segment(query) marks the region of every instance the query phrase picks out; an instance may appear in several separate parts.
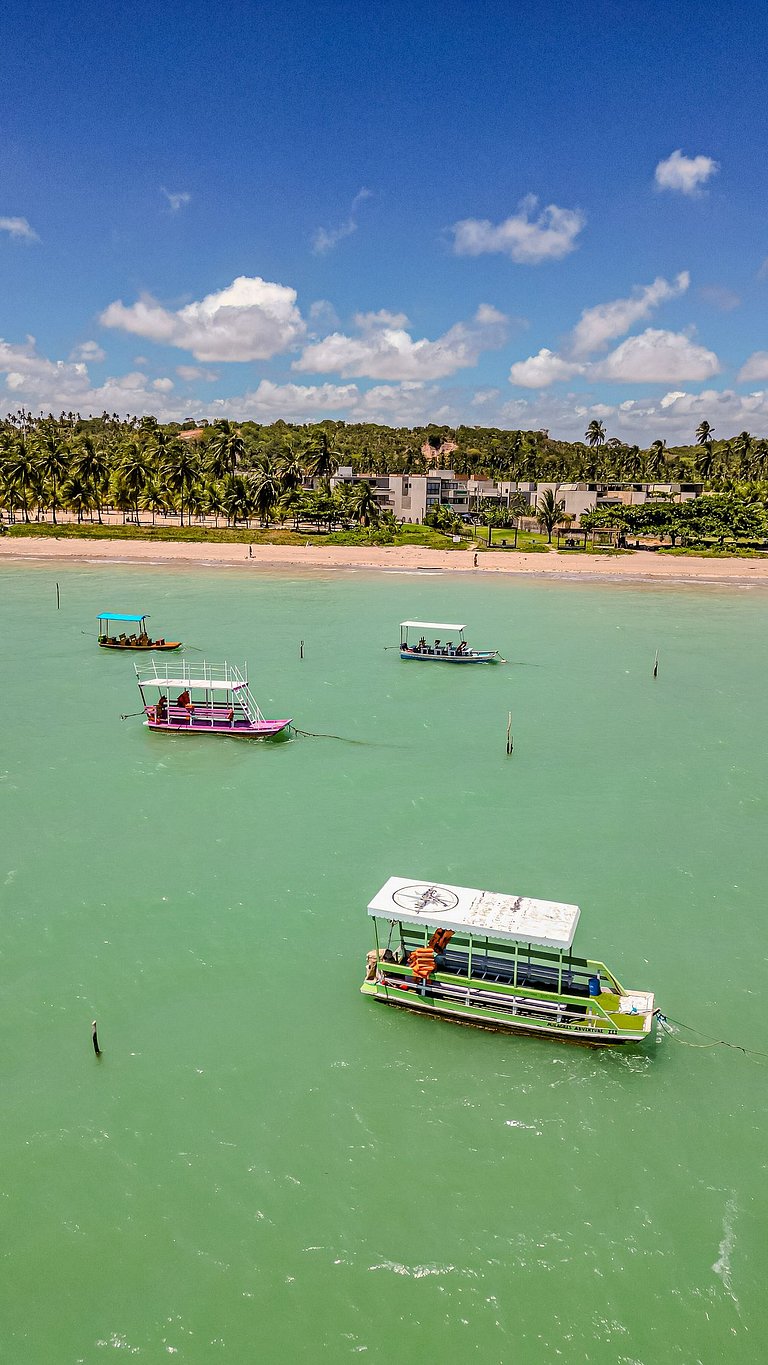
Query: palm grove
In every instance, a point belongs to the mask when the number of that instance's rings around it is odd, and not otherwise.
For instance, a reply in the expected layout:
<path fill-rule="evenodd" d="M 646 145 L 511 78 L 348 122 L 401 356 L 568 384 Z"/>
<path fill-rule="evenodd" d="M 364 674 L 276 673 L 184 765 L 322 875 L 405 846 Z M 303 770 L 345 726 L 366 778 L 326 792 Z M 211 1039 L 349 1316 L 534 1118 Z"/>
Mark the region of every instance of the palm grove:
<path fill-rule="evenodd" d="M 368 483 L 359 483 L 330 491 L 330 479 L 340 463 L 324 429 L 295 429 L 292 440 L 266 446 L 250 441 L 241 428 L 224 419 L 205 429 L 202 441 L 183 440 L 177 427 L 163 428 L 152 419 L 105 417 L 83 421 L 71 414 L 34 420 L 23 411 L 0 425 L 0 507 L 25 523 L 50 512 L 54 525 L 61 509 L 101 523 L 104 509 L 117 511 L 138 524 L 161 515 L 178 517 L 181 527 L 205 516 L 234 527 L 258 520 L 262 525 L 303 520 L 322 526 L 357 524 L 366 528 L 381 520 L 380 511 Z M 304 487 L 311 481 L 318 481 L 318 489 Z"/>
<path fill-rule="evenodd" d="M 706 510 L 688 537 L 680 524 L 685 515 L 672 501 L 634 508 L 603 508 L 582 518 L 583 525 L 613 524 L 630 531 L 652 530 L 689 540 L 708 526 L 715 538 L 763 535 L 768 497 L 768 442 L 745 431 L 730 440 L 718 440 L 709 422 L 700 422 L 693 444 L 670 449 L 659 439 L 645 449 L 608 437 L 601 421 L 590 421 L 583 442 L 557 442 L 544 431 L 523 432 L 491 428 L 428 426 L 411 429 L 329 421 L 305 426 L 278 421 L 268 426 L 223 420 L 204 426 L 197 440 L 186 439 L 179 424 L 159 425 L 154 418 L 111 415 L 84 419 L 73 413 L 35 417 L 22 410 L 0 422 L 0 506 L 9 517 L 26 523 L 49 515 L 55 524 L 62 508 L 79 520 L 101 521 L 107 507 L 140 524 L 159 516 L 178 518 L 182 526 L 204 517 L 233 526 L 311 523 L 319 529 L 358 526 L 383 537 L 394 535 L 393 517 L 379 508 L 369 484 L 362 482 L 330 487 L 330 479 L 341 463 L 361 474 L 426 473 L 432 463 L 451 467 L 461 476 L 537 482 L 700 482 L 708 489 Z M 549 536 L 561 517 L 562 505 L 554 494 L 544 506 L 545 494 L 536 512 Z M 445 531 L 451 512 L 442 508 L 434 520 Z"/>

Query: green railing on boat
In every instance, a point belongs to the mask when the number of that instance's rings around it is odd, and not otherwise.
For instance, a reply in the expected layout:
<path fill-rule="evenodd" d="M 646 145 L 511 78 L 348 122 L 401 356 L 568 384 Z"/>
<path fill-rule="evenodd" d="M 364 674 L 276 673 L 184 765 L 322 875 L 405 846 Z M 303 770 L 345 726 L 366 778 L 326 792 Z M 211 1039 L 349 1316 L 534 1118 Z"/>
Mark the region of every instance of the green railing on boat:
<path fill-rule="evenodd" d="M 431 977 L 432 982 L 447 985 L 463 985 L 466 989 L 483 990 L 481 979 L 472 976 L 473 966 L 480 970 L 483 961 L 488 962 L 491 948 L 493 958 L 505 963 L 513 976 L 510 982 L 493 982 L 490 993 L 499 996 L 501 1009 L 503 1000 L 523 993 L 525 999 L 575 1007 L 586 1012 L 567 1021 L 575 1028 L 595 1027 L 614 1033 L 622 1031 L 601 1001 L 599 994 L 575 995 L 568 990 L 569 978 L 588 985 L 592 977 L 609 985 L 608 995 L 619 997 L 625 994 L 623 987 L 604 963 L 574 956 L 572 952 L 550 951 L 528 945 L 472 935 L 456 933 L 451 938 L 451 952 L 466 951 L 467 966 L 466 975 L 436 970 Z M 410 923 L 405 929 L 401 921 L 392 920 L 387 946 L 391 946 L 395 926 L 399 928 L 399 948 L 406 957 L 417 946 L 427 947 L 434 930 L 426 922 L 422 932 Z M 557 970 L 557 985 L 550 989 L 528 985 L 519 979 L 521 966 L 529 971 L 538 964 L 549 970 Z M 410 984 L 413 978 L 407 963 L 378 962 L 388 975 L 403 976 Z M 377 921 L 374 917 L 374 930 L 377 952 L 381 956 Z M 539 1022 L 554 1027 L 561 1021 L 543 1016 Z M 493 1008 L 487 1001 L 481 1006 L 489 1011 Z M 471 1008 L 469 997 L 466 1005 L 459 1008 Z"/>

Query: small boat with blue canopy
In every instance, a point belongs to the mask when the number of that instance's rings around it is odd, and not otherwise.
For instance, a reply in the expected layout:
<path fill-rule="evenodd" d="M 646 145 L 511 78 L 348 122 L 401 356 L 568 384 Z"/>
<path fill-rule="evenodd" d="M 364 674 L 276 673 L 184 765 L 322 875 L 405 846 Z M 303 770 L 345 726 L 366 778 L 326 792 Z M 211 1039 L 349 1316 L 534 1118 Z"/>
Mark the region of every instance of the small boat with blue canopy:
<path fill-rule="evenodd" d="M 503 663 L 497 650 L 477 650 L 469 647 L 465 639 L 466 625 L 417 621 L 403 621 L 400 626 L 400 659 L 458 664 Z M 440 636 L 433 636 L 433 632 L 440 632 Z"/>
<path fill-rule="evenodd" d="M 130 614 L 109 612 L 98 614 L 98 643 L 101 648 L 109 649 L 139 651 L 145 650 L 168 651 L 179 650 L 182 641 L 168 641 L 163 638 L 154 639 L 150 637 L 146 624 L 149 617 L 145 614 Z M 127 627 L 133 627 L 132 631 L 128 631 Z"/>
<path fill-rule="evenodd" d="M 145 716 L 144 724 L 151 730 L 203 734 L 226 735 L 230 737 L 268 739 L 287 731 L 291 724 L 291 717 L 273 720 L 265 718 L 251 693 L 246 675 L 237 666 L 228 664 L 216 665 L 204 663 L 159 666 L 153 659 L 151 666 L 134 665 Z"/>
<path fill-rule="evenodd" d="M 375 948 L 369 952 L 362 993 L 383 1003 L 499 1031 L 574 1041 L 594 1046 L 639 1044 L 651 1035 L 655 1010 L 653 993 L 626 989 L 602 962 L 573 955 L 573 939 L 581 910 L 575 905 L 392 876 L 367 906 L 373 921 Z"/>

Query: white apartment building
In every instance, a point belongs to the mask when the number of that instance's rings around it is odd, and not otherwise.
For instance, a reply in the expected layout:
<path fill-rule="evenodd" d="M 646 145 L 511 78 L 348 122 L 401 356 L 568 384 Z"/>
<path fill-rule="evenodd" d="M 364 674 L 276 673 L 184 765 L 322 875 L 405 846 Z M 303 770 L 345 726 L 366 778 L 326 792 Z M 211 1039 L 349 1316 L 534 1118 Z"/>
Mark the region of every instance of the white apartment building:
<path fill-rule="evenodd" d="M 354 473 L 351 467 L 340 467 L 331 481 L 332 488 L 344 483 L 365 481 L 370 484 L 373 494 L 382 509 L 389 509 L 399 521 L 422 524 L 428 512 L 441 504 L 451 507 L 458 515 L 469 515 L 470 502 L 466 479 L 457 478 L 453 471 L 435 470 L 426 475 L 393 474 L 384 476 L 362 475 Z"/>
<path fill-rule="evenodd" d="M 423 523 L 428 512 L 440 505 L 447 506 L 466 519 L 487 500 L 508 506 L 513 495 L 521 494 L 529 504 L 533 518 L 539 498 L 548 488 L 564 505 L 565 514 L 577 526 L 581 516 L 597 506 L 638 505 L 651 500 L 685 501 L 700 495 L 703 490 L 702 484 L 658 483 L 566 483 L 523 481 L 501 481 L 457 476 L 452 470 L 432 470 L 426 475 L 393 474 L 382 476 L 355 474 L 351 467 L 340 467 L 331 481 L 332 488 L 345 483 L 365 481 L 370 484 L 374 496 L 381 509 L 391 511 L 397 520 L 416 524 Z"/>

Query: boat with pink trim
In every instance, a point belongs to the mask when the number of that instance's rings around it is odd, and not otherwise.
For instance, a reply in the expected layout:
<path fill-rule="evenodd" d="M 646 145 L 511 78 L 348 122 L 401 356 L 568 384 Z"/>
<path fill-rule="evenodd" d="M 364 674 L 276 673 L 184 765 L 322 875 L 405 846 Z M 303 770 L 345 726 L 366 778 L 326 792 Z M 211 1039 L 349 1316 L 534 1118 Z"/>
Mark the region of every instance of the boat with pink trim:
<path fill-rule="evenodd" d="M 159 668 L 154 659 L 151 665 L 144 667 L 134 665 L 146 719 L 144 723 L 150 730 L 203 734 L 215 734 L 233 737 L 267 739 L 286 733 L 292 722 L 292 718 L 268 719 L 264 717 L 250 690 L 246 674 L 236 666 L 226 663 L 220 665 L 201 663 L 193 665 L 183 662 L 180 667 Z"/>

